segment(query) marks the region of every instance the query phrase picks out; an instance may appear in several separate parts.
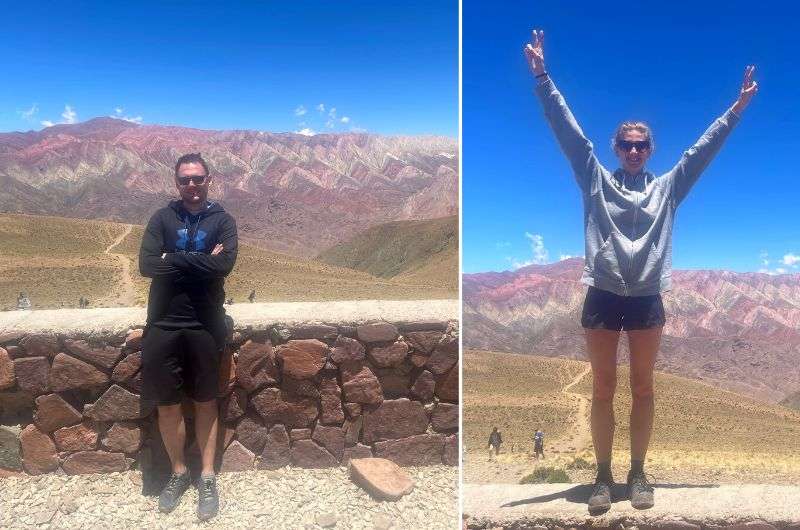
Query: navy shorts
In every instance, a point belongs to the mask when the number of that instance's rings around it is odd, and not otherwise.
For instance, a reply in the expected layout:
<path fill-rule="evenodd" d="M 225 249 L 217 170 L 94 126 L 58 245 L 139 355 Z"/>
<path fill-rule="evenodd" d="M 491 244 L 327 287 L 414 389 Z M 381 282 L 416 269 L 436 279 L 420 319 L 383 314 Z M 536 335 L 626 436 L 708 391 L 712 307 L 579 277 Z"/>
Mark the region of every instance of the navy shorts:
<path fill-rule="evenodd" d="M 150 325 L 147 329 L 142 344 L 142 399 L 145 403 L 157 405 L 174 405 L 182 402 L 184 395 L 198 402 L 209 401 L 217 397 L 220 368 L 222 353 L 210 332 L 201 328 L 187 328 L 171 330 Z"/>
<path fill-rule="evenodd" d="M 583 327 L 588 329 L 629 330 L 640 330 L 663 327 L 666 321 L 662 299 L 660 294 L 645 296 L 622 296 L 590 286 L 587 292 L 583 307 L 581 322 Z"/>

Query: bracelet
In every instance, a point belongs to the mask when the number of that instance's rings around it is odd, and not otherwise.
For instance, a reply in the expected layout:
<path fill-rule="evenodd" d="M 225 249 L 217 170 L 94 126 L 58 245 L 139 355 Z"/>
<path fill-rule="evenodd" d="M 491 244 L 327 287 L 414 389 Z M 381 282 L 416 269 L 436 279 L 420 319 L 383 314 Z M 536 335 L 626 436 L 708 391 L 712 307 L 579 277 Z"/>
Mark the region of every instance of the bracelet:
<path fill-rule="evenodd" d="M 537 79 L 548 75 L 548 73 L 546 71 L 542 73 L 534 76 Z"/>

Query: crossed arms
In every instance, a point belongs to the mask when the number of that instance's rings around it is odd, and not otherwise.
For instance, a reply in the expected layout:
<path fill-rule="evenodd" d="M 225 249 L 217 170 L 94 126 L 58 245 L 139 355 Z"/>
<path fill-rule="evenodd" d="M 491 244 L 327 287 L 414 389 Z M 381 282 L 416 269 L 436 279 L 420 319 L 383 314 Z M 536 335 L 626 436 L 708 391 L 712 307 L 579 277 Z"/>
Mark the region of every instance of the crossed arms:
<path fill-rule="evenodd" d="M 236 224 L 232 217 L 226 215 L 220 226 L 219 241 L 210 254 L 194 253 L 178 253 L 166 252 L 164 241 L 164 228 L 160 215 L 153 215 L 145 230 L 139 256 L 139 265 L 141 274 L 146 277 L 155 278 L 169 277 L 175 279 L 188 277 L 198 279 L 222 278 L 230 273 L 235 263 L 238 251 L 238 240 Z"/>

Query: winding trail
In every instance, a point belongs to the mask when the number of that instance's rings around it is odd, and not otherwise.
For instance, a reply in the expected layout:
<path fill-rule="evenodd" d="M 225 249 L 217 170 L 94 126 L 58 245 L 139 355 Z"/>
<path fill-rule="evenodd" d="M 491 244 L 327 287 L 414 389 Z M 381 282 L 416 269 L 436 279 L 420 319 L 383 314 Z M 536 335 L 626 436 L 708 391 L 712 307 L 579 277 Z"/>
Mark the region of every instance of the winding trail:
<path fill-rule="evenodd" d="M 105 302 L 115 305 L 126 307 L 135 305 L 136 299 L 136 294 L 133 280 L 131 274 L 131 267 L 129 258 L 122 254 L 110 252 L 117 246 L 132 232 L 133 225 L 127 225 L 125 231 L 119 236 L 104 250 L 104 254 L 114 257 L 119 261 L 122 270 L 121 277 L 121 281 L 119 285 L 119 291 L 114 295 L 109 296 Z"/>
<path fill-rule="evenodd" d="M 586 396 L 571 391 L 573 387 L 580 383 L 585 376 L 591 372 L 591 366 L 587 364 L 586 368 L 561 389 L 561 393 L 567 396 L 575 404 L 576 408 L 567 433 L 556 444 L 563 451 L 573 451 L 577 457 L 591 448 L 591 434 L 589 418 L 590 404 L 590 400 Z"/>

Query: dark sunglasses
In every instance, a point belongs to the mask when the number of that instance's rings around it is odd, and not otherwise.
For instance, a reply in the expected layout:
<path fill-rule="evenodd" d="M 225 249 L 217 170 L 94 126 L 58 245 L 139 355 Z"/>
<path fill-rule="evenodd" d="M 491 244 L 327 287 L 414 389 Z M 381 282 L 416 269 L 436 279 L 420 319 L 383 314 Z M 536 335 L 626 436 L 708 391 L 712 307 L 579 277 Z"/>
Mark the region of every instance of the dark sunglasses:
<path fill-rule="evenodd" d="M 200 175 L 196 176 L 177 177 L 178 183 L 182 186 L 188 186 L 191 181 L 196 185 L 203 185 L 208 175 Z"/>
<path fill-rule="evenodd" d="M 637 152 L 641 152 L 645 150 L 649 150 L 651 146 L 650 140 L 640 141 L 631 141 L 621 140 L 617 142 L 616 146 L 625 152 L 630 152 L 635 146 Z"/>

